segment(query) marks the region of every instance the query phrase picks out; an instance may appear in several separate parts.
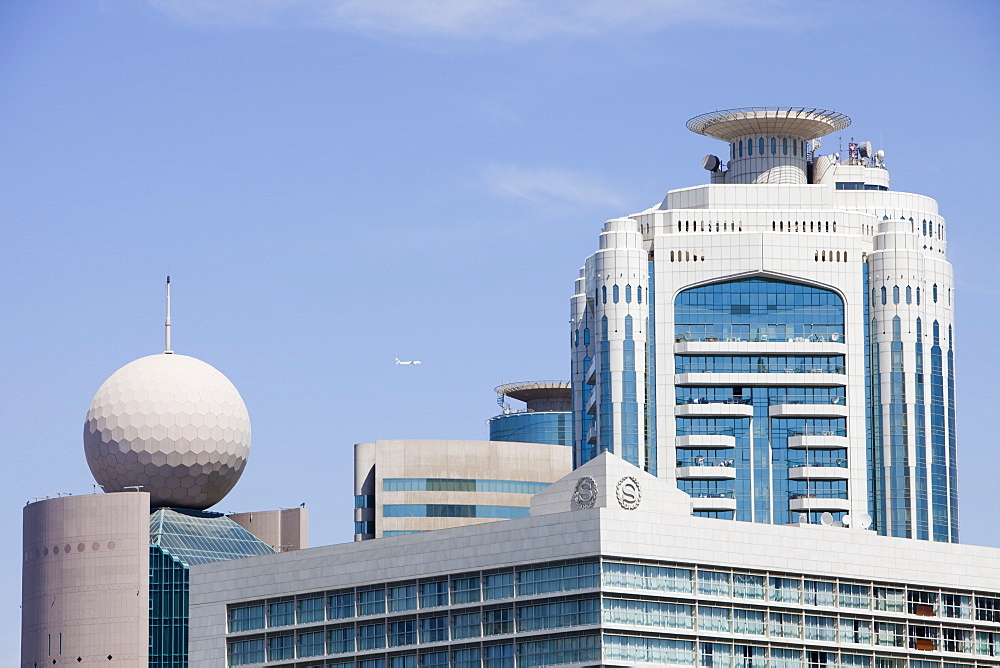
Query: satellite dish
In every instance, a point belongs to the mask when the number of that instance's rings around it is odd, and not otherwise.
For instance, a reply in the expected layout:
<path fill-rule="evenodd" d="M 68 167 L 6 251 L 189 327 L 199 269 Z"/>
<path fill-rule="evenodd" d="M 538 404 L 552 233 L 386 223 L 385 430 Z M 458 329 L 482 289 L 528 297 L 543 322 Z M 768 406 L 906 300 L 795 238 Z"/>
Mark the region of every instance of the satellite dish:
<path fill-rule="evenodd" d="M 853 519 L 851 515 L 850 514 L 846 514 L 841 520 L 843 525 L 846 526 L 850 526 L 852 523 Z"/>
<path fill-rule="evenodd" d="M 820 519 L 821 524 L 825 526 L 833 526 L 834 521 L 831 512 L 822 512 Z"/>
<path fill-rule="evenodd" d="M 871 142 L 870 141 L 860 142 L 859 148 L 860 156 L 866 158 L 871 158 L 874 154 Z"/>
<path fill-rule="evenodd" d="M 872 517 L 867 513 L 862 513 L 858 516 L 856 524 L 862 529 L 867 529 L 871 526 L 872 522 Z"/>
<path fill-rule="evenodd" d="M 720 160 L 717 156 L 709 154 L 704 157 L 702 162 L 703 168 L 711 172 L 719 171 L 718 170 L 721 164 Z"/>
<path fill-rule="evenodd" d="M 884 150 L 880 149 L 875 153 L 875 160 L 880 164 L 884 163 L 885 154 Z"/>

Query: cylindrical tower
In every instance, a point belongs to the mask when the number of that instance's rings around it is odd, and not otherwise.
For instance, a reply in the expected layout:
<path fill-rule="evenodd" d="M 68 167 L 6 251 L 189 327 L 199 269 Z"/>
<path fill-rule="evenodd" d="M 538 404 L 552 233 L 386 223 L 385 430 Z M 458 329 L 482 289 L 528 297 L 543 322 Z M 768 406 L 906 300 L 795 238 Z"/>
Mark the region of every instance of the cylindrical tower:
<path fill-rule="evenodd" d="M 576 463 L 581 465 L 604 450 L 611 450 L 627 461 L 647 470 L 654 470 L 645 422 L 646 395 L 645 387 L 648 303 L 648 263 L 637 222 L 629 218 L 608 220 L 600 236 L 600 249 L 587 260 L 584 291 L 574 298 L 572 327 L 574 402 L 581 405 L 586 418 L 577 420 L 575 438 L 578 447 Z"/>

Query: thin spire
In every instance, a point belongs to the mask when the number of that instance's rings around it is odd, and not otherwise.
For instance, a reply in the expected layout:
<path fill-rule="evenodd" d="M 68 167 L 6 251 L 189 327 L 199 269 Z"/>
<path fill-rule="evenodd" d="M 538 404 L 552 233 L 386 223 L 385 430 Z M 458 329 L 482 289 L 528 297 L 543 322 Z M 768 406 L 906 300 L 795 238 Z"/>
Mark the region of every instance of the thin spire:
<path fill-rule="evenodd" d="M 166 308 L 165 331 L 165 354 L 171 354 L 174 352 L 171 348 L 171 315 L 170 292 L 170 277 L 169 274 L 166 278 Z"/>

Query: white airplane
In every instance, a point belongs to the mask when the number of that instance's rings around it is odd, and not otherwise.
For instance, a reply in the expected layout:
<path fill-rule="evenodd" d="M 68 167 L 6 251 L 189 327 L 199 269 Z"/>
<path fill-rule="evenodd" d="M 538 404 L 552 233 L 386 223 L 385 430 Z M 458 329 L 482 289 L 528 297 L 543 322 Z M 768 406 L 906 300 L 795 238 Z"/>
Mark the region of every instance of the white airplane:
<path fill-rule="evenodd" d="M 407 366 L 418 365 L 422 363 L 421 361 L 417 360 L 406 361 L 402 361 L 398 358 L 395 358 L 395 364 L 398 365 Z"/>

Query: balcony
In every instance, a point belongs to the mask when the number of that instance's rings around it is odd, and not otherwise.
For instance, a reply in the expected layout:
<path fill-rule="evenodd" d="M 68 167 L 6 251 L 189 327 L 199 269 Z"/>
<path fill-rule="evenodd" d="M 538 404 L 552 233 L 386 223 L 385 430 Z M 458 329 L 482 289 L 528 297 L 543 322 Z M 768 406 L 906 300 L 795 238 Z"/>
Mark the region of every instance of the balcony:
<path fill-rule="evenodd" d="M 789 479 L 796 480 L 846 480 L 849 476 L 848 466 L 846 457 L 832 460 L 794 460 L 789 462 L 788 473 Z"/>
<path fill-rule="evenodd" d="M 789 429 L 787 447 L 791 449 L 819 450 L 844 449 L 848 447 L 848 441 L 845 428 L 807 426 Z"/>
<path fill-rule="evenodd" d="M 783 395 L 769 400 L 768 417 L 787 418 L 840 418 L 849 416 L 845 397 L 812 396 L 808 395 Z"/>
<path fill-rule="evenodd" d="M 736 439 L 732 428 L 713 426 L 685 426 L 677 428 L 677 435 L 674 442 L 675 448 L 682 449 L 705 449 L 736 448 Z"/>
<path fill-rule="evenodd" d="M 699 457 L 677 460 L 676 476 L 678 480 L 732 480 L 736 478 L 736 470 L 733 459 Z"/>
<path fill-rule="evenodd" d="M 850 503 L 845 492 L 814 491 L 816 492 L 794 492 L 789 494 L 789 510 L 793 512 L 850 512 Z"/>
<path fill-rule="evenodd" d="M 737 397 L 720 397 L 722 398 L 678 399 L 675 413 L 676 417 L 717 417 L 748 418 L 753 416 L 753 407 L 749 398 Z"/>
<path fill-rule="evenodd" d="M 737 504 L 734 491 L 722 491 L 724 492 L 706 493 L 697 493 L 691 495 L 692 501 L 692 508 L 696 511 L 732 511 L 736 510 Z"/>
<path fill-rule="evenodd" d="M 780 350 L 787 351 L 787 344 L 803 345 L 808 351 L 817 352 L 818 346 L 829 346 L 833 351 L 843 352 L 846 340 L 841 327 L 834 325 L 801 325 L 792 329 L 769 327 L 754 327 L 751 332 L 751 326 L 715 325 L 675 325 L 675 346 L 729 346 L 744 345 L 753 346 L 752 350 L 759 351 L 762 346 L 781 344 Z"/>

